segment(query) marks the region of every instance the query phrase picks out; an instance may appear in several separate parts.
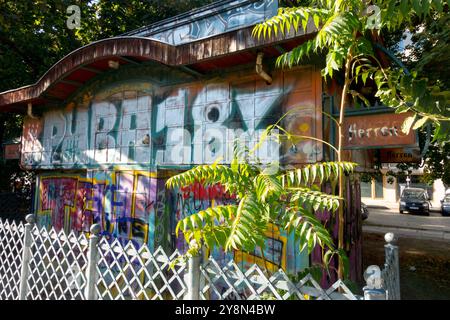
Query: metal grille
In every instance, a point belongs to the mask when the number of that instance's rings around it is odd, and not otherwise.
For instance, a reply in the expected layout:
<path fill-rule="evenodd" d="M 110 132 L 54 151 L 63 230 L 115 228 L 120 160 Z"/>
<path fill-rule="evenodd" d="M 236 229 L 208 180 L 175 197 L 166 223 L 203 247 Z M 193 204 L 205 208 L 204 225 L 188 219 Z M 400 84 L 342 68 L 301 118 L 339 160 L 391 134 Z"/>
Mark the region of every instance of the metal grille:
<path fill-rule="evenodd" d="M 97 295 L 99 299 L 127 300 L 133 299 L 144 300 L 175 300 L 182 299 L 187 290 L 183 277 L 185 272 L 185 265 L 175 265 L 172 269 L 169 264 L 181 255 L 177 251 L 168 256 L 160 246 L 152 255 L 147 245 L 138 248 L 130 241 L 124 247 L 118 240 L 114 240 L 111 244 L 106 238 L 102 238 L 99 243 L 99 256 L 97 266 L 97 271 L 98 277 L 96 289 Z"/>
<path fill-rule="evenodd" d="M 27 299 L 38 300 L 84 300 L 84 289 L 86 282 L 85 271 L 87 267 L 87 258 L 88 240 L 84 234 L 78 236 L 71 232 L 68 236 L 64 231 L 56 232 L 53 228 L 48 231 L 34 227 L 32 231 L 31 260 L 28 266 L 27 293 Z"/>
<path fill-rule="evenodd" d="M 17 224 L 14 222 L 2 221 L 0 218 L 0 300 L 15 300 L 19 299 L 20 283 L 21 275 L 24 227 L 22 223 Z"/>
<path fill-rule="evenodd" d="M 335 283 L 327 290 L 322 289 L 320 285 L 315 281 L 311 275 L 308 275 L 296 284 L 292 282 L 282 269 L 279 270 L 269 277 L 263 272 L 259 266 L 255 264 L 244 272 L 232 261 L 228 262 L 225 266 L 221 266 L 211 257 L 207 262 L 200 267 L 201 271 L 201 288 L 200 297 L 204 300 L 259 300 L 263 299 L 272 300 L 355 300 L 359 299 L 340 280 Z M 340 288 L 344 293 L 337 292 Z"/>

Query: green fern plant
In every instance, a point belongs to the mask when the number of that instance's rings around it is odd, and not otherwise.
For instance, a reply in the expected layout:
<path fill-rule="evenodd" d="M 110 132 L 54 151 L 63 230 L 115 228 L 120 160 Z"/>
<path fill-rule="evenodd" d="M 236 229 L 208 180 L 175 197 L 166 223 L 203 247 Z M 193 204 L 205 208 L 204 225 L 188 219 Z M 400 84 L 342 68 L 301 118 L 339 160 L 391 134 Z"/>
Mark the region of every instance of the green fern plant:
<path fill-rule="evenodd" d="M 333 240 L 328 231 L 315 216 L 315 212 L 326 210 L 335 212 L 339 206 L 339 197 L 318 191 L 317 184 L 338 180 L 339 176 L 353 172 L 356 164 L 348 162 L 331 162 L 311 164 L 300 168 L 283 171 L 276 170 L 278 163 L 264 165 L 259 161 L 252 163 L 248 157 L 256 151 L 250 150 L 236 140 L 234 144 L 234 157 L 230 165 L 219 164 L 218 161 L 210 165 L 201 165 L 170 178 L 166 183 L 168 188 L 183 187 L 199 182 L 205 185 L 221 184 L 229 194 L 234 194 L 236 198 L 235 204 L 220 205 L 202 210 L 179 221 L 175 231 L 177 235 L 181 231 L 190 247 L 186 255 L 196 255 L 200 246 L 205 246 L 210 249 L 218 246 L 226 251 L 236 250 L 253 251 L 257 246 L 264 250 L 265 244 L 265 234 L 270 224 L 275 224 L 285 229 L 287 233 L 293 232 L 300 245 L 300 250 L 306 250 L 310 253 L 318 244 L 322 249 L 324 261 L 327 265 L 333 255 L 337 255 L 345 260 L 344 251 L 335 249 Z M 273 134 L 273 128 L 269 127 L 263 135 L 262 140 Z"/>

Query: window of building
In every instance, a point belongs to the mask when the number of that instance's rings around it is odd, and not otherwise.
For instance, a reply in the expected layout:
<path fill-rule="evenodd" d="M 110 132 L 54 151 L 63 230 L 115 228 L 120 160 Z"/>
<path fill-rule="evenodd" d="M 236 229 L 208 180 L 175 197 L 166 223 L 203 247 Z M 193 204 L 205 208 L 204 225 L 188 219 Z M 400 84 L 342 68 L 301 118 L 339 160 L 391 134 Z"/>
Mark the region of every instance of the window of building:
<path fill-rule="evenodd" d="M 383 190 L 383 176 L 376 176 L 378 177 L 372 179 L 372 181 L 368 182 L 362 182 L 362 180 L 360 184 L 361 192 L 361 197 L 368 198 L 382 198 L 384 197 Z"/>
<path fill-rule="evenodd" d="M 375 198 L 383 198 L 383 176 L 378 176 L 371 182 L 373 183 Z"/>
<path fill-rule="evenodd" d="M 372 183 L 370 182 L 363 182 L 361 181 L 360 185 L 361 193 L 361 197 L 371 198 L 372 196 Z"/>

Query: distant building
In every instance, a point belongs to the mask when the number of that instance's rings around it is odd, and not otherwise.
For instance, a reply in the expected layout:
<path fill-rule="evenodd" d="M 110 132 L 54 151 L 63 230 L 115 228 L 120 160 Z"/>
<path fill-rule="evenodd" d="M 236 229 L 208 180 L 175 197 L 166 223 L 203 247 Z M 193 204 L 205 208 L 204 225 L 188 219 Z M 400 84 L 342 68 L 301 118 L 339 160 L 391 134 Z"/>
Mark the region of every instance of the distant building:
<path fill-rule="evenodd" d="M 432 209 L 440 210 L 441 205 L 440 201 L 445 197 L 445 187 L 441 179 L 434 181 L 433 185 L 429 185 L 421 181 L 423 173 L 423 168 L 413 170 L 409 176 L 403 176 L 396 178 L 388 175 L 388 171 L 399 172 L 396 166 L 396 163 L 384 163 L 381 168 L 382 175 L 375 178 L 370 182 L 361 182 L 361 195 L 363 202 L 382 205 L 387 203 L 391 205 L 398 204 L 402 192 L 408 185 L 411 187 L 416 187 L 426 189 L 431 199 Z M 410 181 L 407 181 L 408 177 Z"/>

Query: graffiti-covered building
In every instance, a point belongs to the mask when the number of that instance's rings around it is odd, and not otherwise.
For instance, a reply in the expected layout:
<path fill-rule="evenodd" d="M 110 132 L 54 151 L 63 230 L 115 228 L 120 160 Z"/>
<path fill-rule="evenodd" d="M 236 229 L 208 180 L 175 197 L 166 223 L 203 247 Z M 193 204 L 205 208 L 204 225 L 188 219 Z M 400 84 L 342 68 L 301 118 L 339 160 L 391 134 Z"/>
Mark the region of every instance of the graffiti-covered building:
<path fill-rule="evenodd" d="M 252 36 L 253 26 L 276 14 L 278 7 L 277 0 L 226 0 L 119 36 L 95 42 L 70 53 L 52 67 L 33 85 L 0 93 L 0 110 L 25 113 L 20 161 L 23 168 L 37 172 L 33 209 L 40 226 L 52 226 L 59 230 L 87 232 L 94 222 L 101 225 L 103 235 L 150 246 L 185 249 L 183 238 L 174 231 L 177 220 L 209 206 L 233 201 L 233 195 L 226 194 L 221 186 L 207 187 L 198 184 L 176 190 L 169 190 L 164 186 L 168 177 L 199 164 L 213 163 L 219 157 L 224 164 L 231 161 L 233 140 L 239 137 L 251 146 L 258 142 L 262 131 L 288 111 L 294 109 L 283 121 L 284 128 L 295 134 L 333 141 L 335 130 L 324 116 L 323 110 L 333 114 L 336 83 L 323 83 L 320 73 L 320 62 L 312 60 L 302 66 L 287 70 L 274 69 L 275 57 L 301 43 L 317 30 L 312 23 L 307 30 L 276 36 L 270 39 L 258 39 Z M 267 235 L 267 252 L 215 254 L 225 260 L 232 259 L 243 264 L 261 262 L 263 255 L 271 269 L 282 267 L 294 274 L 310 265 L 312 258 L 300 252 L 292 236 L 274 226 Z M 283 164 L 295 166 L 333 159 L 331 152 L 316 140 L 301 140 L 294 146 L 279 145 L 268 140 L 258 152 L 258 157 L 267 162 L 278 160 Z M 354 188 L 349 188 L 346 233 L 352 259 L 359 262 L 360 248 L 359 190 L 356 183 Z M 365 152 L 349 151 L 349 156 L 364 163 L 372 161 Z M 352 149 L 362 127 L 355 123 L 356 134 L 348 136 Z M 362 274 L 360 267 L 353 264 L 354 273 Z"/>

